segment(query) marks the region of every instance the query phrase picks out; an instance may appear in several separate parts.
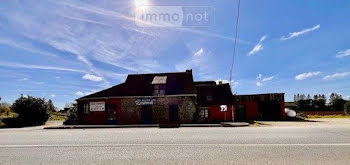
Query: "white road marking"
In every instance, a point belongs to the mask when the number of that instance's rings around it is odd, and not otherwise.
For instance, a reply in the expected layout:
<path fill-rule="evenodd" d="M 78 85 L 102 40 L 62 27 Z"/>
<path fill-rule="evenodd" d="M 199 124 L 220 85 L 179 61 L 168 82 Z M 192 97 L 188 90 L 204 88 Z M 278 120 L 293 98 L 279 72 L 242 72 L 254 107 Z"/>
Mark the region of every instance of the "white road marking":
<path fill-rule="evenodd" d="M 0 145 L 0 148 L 31 148 L 48 147 L 46 148 L 55 147 L 113 147 L 134 146 L 220 146 L 245 147 L 249 147 L 270 146 L 282 147 L 287 146 L 350 146 L 350 143 L 314 143 L 310 144 L 306 143 L 302 144 L 284 144 L 276 143 L 256 144 L 198 144 L 194 143 L 190 144 L 173 144 L 169 143 L 171 144 L 86 144 L 58 145 L 60 144 L 54 145 L 29 145 L 31 144 L 25 145 L 27 144 L 21 145 Z"/>

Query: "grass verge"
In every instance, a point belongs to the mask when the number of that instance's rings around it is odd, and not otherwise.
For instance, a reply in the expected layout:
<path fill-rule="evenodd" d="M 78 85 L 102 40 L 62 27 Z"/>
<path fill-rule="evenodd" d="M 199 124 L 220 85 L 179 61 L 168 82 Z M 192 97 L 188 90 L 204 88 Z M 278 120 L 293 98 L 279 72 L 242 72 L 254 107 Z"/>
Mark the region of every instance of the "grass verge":
<path fill-rule="evenodd" d="M 307 115 L 307 118 L 312 118 L 310 119 L 315 118 L 350 118 L 350 116 L 348 115 Z"/>

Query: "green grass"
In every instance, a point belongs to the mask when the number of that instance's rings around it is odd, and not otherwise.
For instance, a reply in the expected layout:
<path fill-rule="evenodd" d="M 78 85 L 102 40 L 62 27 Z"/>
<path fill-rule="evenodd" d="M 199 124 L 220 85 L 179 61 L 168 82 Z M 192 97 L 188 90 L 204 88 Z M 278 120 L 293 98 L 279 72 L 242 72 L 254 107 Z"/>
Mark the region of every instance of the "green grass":
<path fill-rule="evenodd" d="M 54 112 L 49 115 L 49 120 L 58 120 L 62 121 L 66 120 L 67 116 L 66 115 L 61 113 Z"/>
<path fill-rule="evenodd" d="M 8 116 L 7 113 L 1 113 L 0 115 L 0 119 L 9 118 L 14 118 L 18 116 L 18 114 L 13 112 L 9 112 Z"/>
<path fill-rule="evenodd" d="M 307 115 L 307 118 L 350 118 L 350 116 L 348 115 Z"/>

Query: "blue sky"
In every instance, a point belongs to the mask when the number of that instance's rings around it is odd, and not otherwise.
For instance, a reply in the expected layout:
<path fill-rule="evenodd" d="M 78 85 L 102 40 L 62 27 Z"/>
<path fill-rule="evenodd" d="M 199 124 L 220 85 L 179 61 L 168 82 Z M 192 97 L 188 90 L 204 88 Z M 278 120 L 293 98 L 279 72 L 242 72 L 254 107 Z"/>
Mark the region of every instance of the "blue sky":
<path fill-rule="evenodd" d="M 237 8 L 237 0 L 149 0 L 143 3 L 151 6 L 207 6 L 215 10 L 215 22 L 206 26 L 152 27 L 138 26 L 135 22 L 135 2 L 130 0 L 120 1 L 108 1 L 44 0 L 39 3 L 33 0 L 6 0 L 0 2 L 0 95 L 4 101 L 11 102 L 23 94 L 52 99 L 58 108 L 82 96 L 123 82 L 128 74 L 136 73 L 184 71 L 188 68 L 192 68 L 196 80 L 228 80 L 233 50 L 234 27 Z M 338 92 L 346 99 L 350 94 L 350 33 L 350 1 L 282 0 L 261 1 L 255 0 L 242 0 L 241 5 L 237 50 L 234 67 L 232 84 L 234 93 L 243 94 L 274 92 L 285 92 L 287 101 L 292 100 L 293 94 L 300 93 L 312 94 Z"/>

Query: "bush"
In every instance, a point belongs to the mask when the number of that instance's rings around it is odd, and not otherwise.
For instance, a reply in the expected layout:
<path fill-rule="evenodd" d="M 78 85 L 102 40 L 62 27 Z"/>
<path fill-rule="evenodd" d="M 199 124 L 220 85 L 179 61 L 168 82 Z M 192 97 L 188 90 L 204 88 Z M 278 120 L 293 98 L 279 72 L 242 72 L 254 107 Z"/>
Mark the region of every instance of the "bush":
<path fill-rule="evenodd" d="M 19 115 L 16 121 L 19 122 L 18 125 L 25 126 L 43 125 L 48 119 L 48 109 L 47 104 L 43 98 L 36 98 L 31 96 L 25 97 L 22 96 L 14 102 L 11 108 L 12 110 L 13 111 Z"/>
<path fill-rule="evenodd" d="M 22 127 L 24 126 L 24 122 L 22 121 L 20 120 L 22 119 L 16 118 L 5 118 L 1 121 L 5 124 L 3 127 L 12 128 L 17 128 Z"/>
<path fill-rule="evenodd" d="M 66 125 L 74 125 L 79 124 L 79 117 L 77 107 L 75 104 L 74 106 L 70 107 L 69 111 L 68 114 L 69 112 L 68 119 L 63 123 Z"/>
<path fill-rule="evenodd" d="M 350 115 L 350 101 L 348 101 L 344 106 L 344 110 L 347 115 Z"/>

